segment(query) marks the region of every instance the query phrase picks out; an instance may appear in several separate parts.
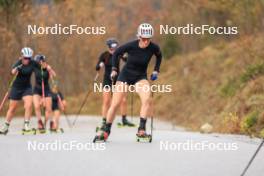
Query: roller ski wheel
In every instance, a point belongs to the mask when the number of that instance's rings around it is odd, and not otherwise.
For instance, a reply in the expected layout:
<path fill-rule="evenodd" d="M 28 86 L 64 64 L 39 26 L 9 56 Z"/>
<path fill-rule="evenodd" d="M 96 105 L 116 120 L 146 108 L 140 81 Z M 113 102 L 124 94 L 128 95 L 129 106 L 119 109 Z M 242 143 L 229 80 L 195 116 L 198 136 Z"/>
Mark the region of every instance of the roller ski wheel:
<path fill-rule="evenodd" d="M 37 130 L 33 128 L 29 130 L 23 129 L 22 130 L 22 135 L 36 135 L 36 132 Z"/>
<path fill-rule="evenodd" d="M 151 143 L 152 141 L 152 135 L 148 134 L 143 130 L 141 130 L 136 134 L 136 138 L 137 142 L 147 142 Z"/>
<path fill-rule="evenodd" d="M 0 135 L 7 135 L 8 131 L 9 130 L 4 130 L 6 131 L 0 131 Z"/>
<path fill-rule="evenodd" d="M 99 132 L 95 137 L 93 141 L 93 143 L 100 142 L 106 142 L 107 139 L 109 135 L 107 132 L 103 131 L 99 131 Z"/>

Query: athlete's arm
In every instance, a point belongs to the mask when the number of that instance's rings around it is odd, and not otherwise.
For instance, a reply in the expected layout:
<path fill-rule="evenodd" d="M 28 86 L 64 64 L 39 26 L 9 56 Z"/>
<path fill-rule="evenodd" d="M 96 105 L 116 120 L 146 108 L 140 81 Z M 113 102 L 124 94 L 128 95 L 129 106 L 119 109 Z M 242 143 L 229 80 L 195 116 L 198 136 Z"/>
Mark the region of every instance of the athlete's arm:
<path fill-rule="evenodd" d="M 121 56 L 125 53 L 128 52 L 131 46 L 131 43 L 127 43 L 127 44 L 121 46 L 117 48 L 112 57 L 112 70 L 118 71 L 118 68 L 120 57 Z"/>
<path fill-rule="evenodd" d="M 162 54 L 160 49 L 157 45 L 154 53 L 154 54 L 156 57 L 156 61 L 155 65 L 154 70 L 155 71 L 159 72 L 160 71 L 160 67 L 162 59 Z"/>
<path fill-rule="evenodd" d="M 23 65 L 22 64 L 21 60 L 18 60 L 12 67 L 11 73 L 14 75 L 18 73 L 20 71 L 21 71 Z"/>
<path fill-rule="evenodd" d="M 52 79 L 55 77 L 56 77 L 56 73 L 52 68 L 50 65 L 46 65 L 48 66 L 46 67 L 48 72 L 49 72 L 50 75 Z"/>
<path fill-rule="evenodd" d="M 105 52 L 101 54 L 96 65 L 96 71 L 99 71 L 102 66 L 103 68 L 105 61 Z"/>

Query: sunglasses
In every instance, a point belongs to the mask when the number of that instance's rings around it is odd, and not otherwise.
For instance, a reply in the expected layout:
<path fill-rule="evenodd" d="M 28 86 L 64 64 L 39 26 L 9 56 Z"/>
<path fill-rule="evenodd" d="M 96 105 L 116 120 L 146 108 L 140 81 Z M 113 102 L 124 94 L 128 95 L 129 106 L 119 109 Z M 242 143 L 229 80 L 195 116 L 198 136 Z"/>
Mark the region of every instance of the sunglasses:
<path fill-rule="evenodd" d="M 24 60 L 31 60 L 31 57 L 23 57 Z"/>
<path fill-rule="evenodd" d="M 139 38 L 144 42 L 146 42 L 152 40 L 149 38 Z"/>

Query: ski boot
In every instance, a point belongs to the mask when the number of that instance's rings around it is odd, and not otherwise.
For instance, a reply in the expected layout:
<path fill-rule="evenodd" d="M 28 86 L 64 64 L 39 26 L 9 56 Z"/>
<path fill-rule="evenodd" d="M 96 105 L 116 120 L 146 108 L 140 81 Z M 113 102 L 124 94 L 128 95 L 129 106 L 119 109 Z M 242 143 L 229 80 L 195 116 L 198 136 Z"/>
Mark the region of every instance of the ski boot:
<path fill-rule="evenodd" d="M 24 126 L 24 128 L 22 130 L 22 135 L 33 135 L 31 134 L 36 135 L 36 132 L 37 130 L 33 128 L 29 128 L 29 121 L 25 121 Z"/>
<path fill-rule="evenodd" d="M 145 129 L 140 129 L 139 127 L 137 134 L 136 133 L 137 142 L 147 142 L 151 143 L 152 141 L 152 136 L 153 135 L 147 134 Z"/>
<path fill-rule="evenodd" d="M 6 135 L 7 134 L 9 130 L 8 131 L 9 125 L 8 123 L 5 123 L 3 127 L 2 127 L 0 131 L 0 135 Z"/>
<path fill-rule="evenodd" d="M 6 130 L 0 130 L 0 135 L 6 135 L 8 133 L 8 129 Z"/>
<path fill-rule="evenodd" d="M 119 128 L 124 127 L 133 127 L 137 126 L 133 123 L 127 120 L 127 118 L 123 118 L 122 121 L 122 123 L 120 122 L 117 123 L 117 125 Z"/>
<path fill-rule="evenodd" d="M 103 130 L 104 127 L 106 123 L 106 119 L 104 117 L 102 120 L 102 123 L 100 127 L 98 125 L 96 128 L 96 132 L 100 131 L 98 130 Z"/>
<path fill-rule="evenodd" d="M 43 123 L 41 119 L 39 120 L 38 121 L 38 126 L 37 133 L 42 134 L 46 133 L 46 130 Z"/>
<path fill-rule="evenodd" d="M 100 142 L 106 142 L 107 138 L 108 140 L 109 133 L 103 130 L 99 130 L 97 134 L 93 140 L 93 143 Z"/>
<path fill-rule="evenodd" d="M 50 133 L 64 133 L 64 130 L 61 128 L 55 128 L 54 122 L 52 121 L 50 121 Z"/>

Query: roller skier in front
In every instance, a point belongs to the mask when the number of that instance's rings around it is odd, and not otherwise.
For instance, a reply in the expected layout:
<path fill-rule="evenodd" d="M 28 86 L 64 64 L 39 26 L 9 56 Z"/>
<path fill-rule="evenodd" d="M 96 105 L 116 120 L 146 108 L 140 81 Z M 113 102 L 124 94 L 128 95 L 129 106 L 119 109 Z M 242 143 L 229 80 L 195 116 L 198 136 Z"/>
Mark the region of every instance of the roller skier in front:
<path fill-rule="evenodd" d="M 156 61 L 154 69 L 150 77 L 151 81 L 155 81 L 158 77 L 162 56 L 159 46 L 151 41 L 152 36 L 153 38 L 154 32 L 153 28 L 150 24 L 144 23 L 139 25 L 138 29 L 137 34 L 138 39 L 127 43 L 117 48 L 113 55 L 112 61 L 113 63 L 111 77 L 114 78 L 117 76 L 118 70 L 118 56 L 128 52 L 128 58 L 126 64 L 119 75 L 117 79 L 116 85 L 116 89 L 113 94 L 111 105 L 107 113 L 107 119 L 106 123 L 104 127 L 95 137 L 93 142 L 102 141 L 106 141 L 111 133 L 111 127 L 115 117 L 118 108 L 122 100 L 126 95 L 126 91 L 129 85 L 134 85 L 137 92 L 139 96 L 141 101 L 140 118 L 140 122 L 136 136 L 139 141 L 142 139 L 151 142 L 152 136 L 146 133 L 146 127 L 147 117 L 149 117 L 151 112 L 151 95 L 150 84 L 147 77 L 147 70 L 149 62 L 154 54 L 156 57 Z M 149 88 L 147 89 L 142 90 L 142 86 Z"/>

